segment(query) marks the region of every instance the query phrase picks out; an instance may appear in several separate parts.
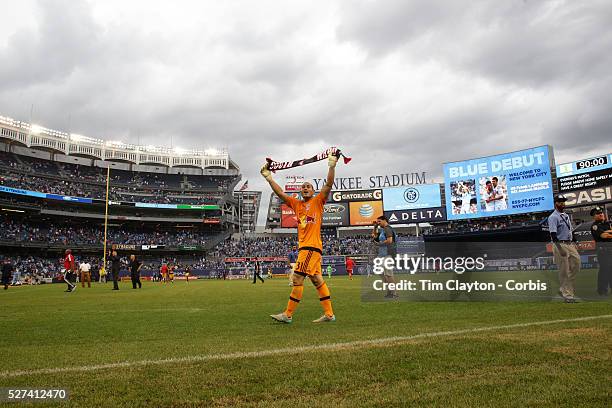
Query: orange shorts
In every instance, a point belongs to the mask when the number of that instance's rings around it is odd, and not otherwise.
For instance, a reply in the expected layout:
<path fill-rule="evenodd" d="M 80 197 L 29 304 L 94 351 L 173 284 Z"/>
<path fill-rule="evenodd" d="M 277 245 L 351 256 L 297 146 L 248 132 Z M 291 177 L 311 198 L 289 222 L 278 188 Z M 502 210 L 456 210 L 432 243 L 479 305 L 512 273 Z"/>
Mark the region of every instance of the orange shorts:
<path fill-rule="evenodd" d="M 321 274 L 321 264 L 322 256 L 319 252 L 310 250 L 299 250 L 298 257 L 294 273 L 304 276 L 312 276 L 316 274 Z"/>

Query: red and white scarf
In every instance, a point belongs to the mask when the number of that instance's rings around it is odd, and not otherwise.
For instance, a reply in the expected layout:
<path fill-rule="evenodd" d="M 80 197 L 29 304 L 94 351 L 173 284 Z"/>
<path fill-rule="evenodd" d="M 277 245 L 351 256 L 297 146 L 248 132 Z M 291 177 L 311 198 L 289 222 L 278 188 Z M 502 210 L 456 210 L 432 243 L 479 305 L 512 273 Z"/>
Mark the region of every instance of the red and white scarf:
<path fill-rule="evenodd" d="M 343 154 L 339 149 L 335 147 L 331 147 L 325 151 L 309 158 L 306 158 L 299 160 L 284 162 L 279 162 L 275 161 L 270 158 L 266 158 L 268 165 L 268 169 L 273 172 L 280 170 L 288 169 L 301 166 L 319 161 L 326 159 L 331 155 L 338 157 L 342 156 L 345 164 L 348 164 L 352 159 Z"/>

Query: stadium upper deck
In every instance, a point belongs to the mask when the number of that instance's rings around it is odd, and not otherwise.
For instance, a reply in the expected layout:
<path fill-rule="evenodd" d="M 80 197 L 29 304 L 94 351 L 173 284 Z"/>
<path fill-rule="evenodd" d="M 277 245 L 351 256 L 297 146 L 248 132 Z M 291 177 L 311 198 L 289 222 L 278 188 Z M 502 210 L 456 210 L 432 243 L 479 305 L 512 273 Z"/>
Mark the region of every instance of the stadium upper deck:
<path fill-rule="evenodd" d="M 239 168 L 231 159 L 226 149 L 189 150 L 185 149 L 153 146 L 134 145 L 116 141 L 98 139 L 76 134 L 71 134 L 15 120 L 11 118 L 0 116 L 0 139 L 4 139 L 11 144 L 50 152 L 55 155 L 90 158 L 95 161 L 93 165 L 100 165 L 102 161 L 110 161 L 121 162 L 133 165 L 150 165 L 171 168 L 182 168 L 227 170 L 226 175 L 238 174 Z M 149 168 L 148 171 L 155 172 L 155 168 Z M 189 174 L 198 174 L 196 171 Z M 144 169 L 132 169 L 145 171 Z M 210 170 L 207 174 L 213 174 Z"/>
<path fill-rule="evenodd" d="M 170 204 L 217 204 L 224 198 L 233 199 L 230 193 L 241 178 L 239 167 L 233 162 L 226 149 L 189 150 L 163 147 L 132 145 L 114 141 L 107 141 L 45 128 L 0 116 L 0 185 L 7 187 L 49 194 L 96 199 L 106 198 L 106 168 L 111 167 L 111 189 L 109 197 L 112 201 Z"/>

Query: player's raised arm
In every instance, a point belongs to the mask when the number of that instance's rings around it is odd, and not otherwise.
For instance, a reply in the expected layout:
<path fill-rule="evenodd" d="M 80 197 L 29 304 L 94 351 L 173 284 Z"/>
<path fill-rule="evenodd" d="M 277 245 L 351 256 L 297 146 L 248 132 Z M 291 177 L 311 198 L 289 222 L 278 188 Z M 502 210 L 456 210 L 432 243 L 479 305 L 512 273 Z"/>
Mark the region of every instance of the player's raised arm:
<path fill-rule="evenodd" d="M 330 192 L 332 188 L 335 177 L 335 168 L 339 157 L 334 154 L 330 154 L 328 158 L 328 165 L 329 167 L 326 182 L 319 193 L 326 199 Z"/>
<path fill-rule="evenodd" d="M 275 194 L 282 200 L 286 203 L 290 202 L 290 197 L 286 194 L 284 192 L 280 186 L 276 183 L 272 177 L 272 173 L 268 168 L 267 162 L 260 170 L 261 175 L 267 180 Z"/>

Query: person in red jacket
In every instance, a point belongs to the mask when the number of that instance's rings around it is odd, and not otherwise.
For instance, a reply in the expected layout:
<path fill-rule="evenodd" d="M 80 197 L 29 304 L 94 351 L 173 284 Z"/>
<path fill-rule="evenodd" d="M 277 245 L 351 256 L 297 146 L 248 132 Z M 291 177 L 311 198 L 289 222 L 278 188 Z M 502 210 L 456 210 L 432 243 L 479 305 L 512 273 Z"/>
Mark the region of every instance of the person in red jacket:
<path fill-rule="evenodd" d="M 73 255 L 71 249 L 66 249 L 65 251 L 64 266 L 63 270 L 64 276 L 64 280 L 68 287 L 67 288 L 66 292 L 72 292 L 76 290 L 76 285 L 71 282 L 75 276 L 76 267 L 75 266 L 75 260 Z"/>
<path fill-rule="evenodd" d="M 347 257 L 346 260 L 346 269 L 350 280 L 352 280 L 353 271 L 355 264 L 353 260 L 349 257 Z"/>

